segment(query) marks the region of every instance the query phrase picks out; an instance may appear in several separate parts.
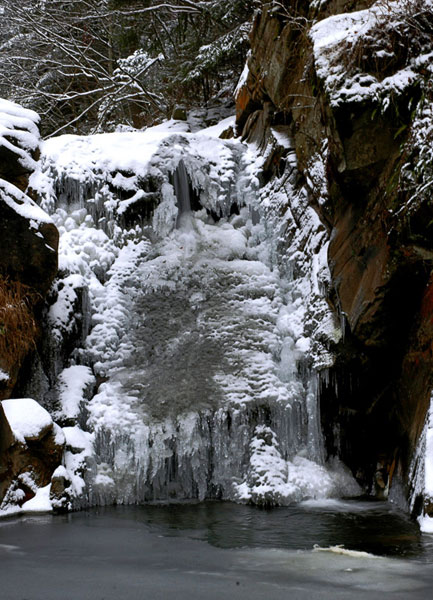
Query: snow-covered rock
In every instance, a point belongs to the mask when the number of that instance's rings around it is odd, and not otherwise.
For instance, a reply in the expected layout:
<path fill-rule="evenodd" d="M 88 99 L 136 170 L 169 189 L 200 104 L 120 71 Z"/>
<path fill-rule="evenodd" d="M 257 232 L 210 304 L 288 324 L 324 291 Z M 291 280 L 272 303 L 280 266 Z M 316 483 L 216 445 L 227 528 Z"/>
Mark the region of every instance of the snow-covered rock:
<path fill-rule="evenodd" d="M 38 126 L 39 116 L 34 112 L 6 100 L 0 99 L 0 273 L 10 276 L 12 279 L 31 286 L 39 292 L 45 294 L 51 283 L 57 268 L 57 254 L 58 234 L 52 220 L 26 192 L 29 177 L 36 166 L 36 157 L 40 142 Z"/>
<path fill-rule="evenodd" d="M 0 98 L 0 156 L 2 160 L 11 153 L 16 156 L 16 159 L 23 172 L 30 172 L 34 170 L 36 164 L 34 156 L 34 152 L 38 149 L 40 138 L 38 126 L 40 119 L 39 115 L 35 112 L 25 108 L 13 102 Z M 4 166 L 0 166 L 0 177 L 4 177 L 3 172 Z"/>
<path fill-rule="evenodd" d="M 22 398 L 20 399 L 12 399 L 2 401 L 3 410 L 5 411 L 6 417 L 15 436 L 20 442 L 33 441 L 39 440 L 47 434 L 49 430 L 53 428 L 53 420 L 49 413 L 37 402 L 30 398 Z"/>
<path fill-rule="evenodd" d="M 0 489 L 2 496 L 0 503 L 0 516 L 23 512 L 29 512 L 52 511 L 52 505 L 49 497 L 52 474 L 62 461 L 65 442 L 65 436 L 62 430 L 52 419 L 49 413 L 37 402 L 29 397 L 2 401 L 2 408 L 13 435 L 11 440 L 3 439 L 2 468 L 2 474 L 0 480 Z"/>
<path fill-rule="evenodd" d="M 412 55 L 411 61 L 410 45 L 417 36 L 414 32 L 418 9 L 415 3 L 393 0 L 385 4 L 377 0 L 369 9 L 331 16 L 318 22 L 311 28 L 310 35 L 313 42 L 315 63 L 317 75 L 322 81 L 329 97 L 331 106 L 335 108 L 347 104 L 368 101 L 373 101 L 384 110 L 389 106 L 392 96 L 400 96 L 420 79 L 417 73 L 420 57 Z M 400 47 L 406 42 L 408 49 L 407 55 L 410 60 L 402 61 L 398 56 Z M 420 26 L 416 43 L 422 43 L 421 28 Z M 365 64 L 367 60 L 377 66 L 368 68 Z M 394 64 L 391 74 L 385 73 Z M 430 0 L 427 0 L 425 8 L 431 5 Z"/>

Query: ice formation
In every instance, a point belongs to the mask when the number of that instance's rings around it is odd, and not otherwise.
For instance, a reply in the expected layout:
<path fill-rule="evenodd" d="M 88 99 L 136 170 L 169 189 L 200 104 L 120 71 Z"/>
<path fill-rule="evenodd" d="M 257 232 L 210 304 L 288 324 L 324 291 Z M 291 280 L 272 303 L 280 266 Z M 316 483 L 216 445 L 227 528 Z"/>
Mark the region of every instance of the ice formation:
<path fill-rule="evenodd" d="M 317 395 L 318 371 L 332 364 L 329 342 L 338 340 L 340 334 L 323 296 L 330 276 L 326 261 L 327 234 L 308 202 L 305 190 L 295 192 L 296 160 L 288 139 L 277 139 L 288 146 L 289 156 L 285 173 L 260 191 L 258 179 L 262 160 L 257 149 L 238 140 L 219 140 L 221 126 L 194 133 L 186 132 L 184 123 L 172 122 L 140 132 L 128 132 L 86 137 L 64 136 L 43 142 L 40 166 L 30 181 L 60 231 L 59 276 L 53 287 L 53 301 L 48 313 L 51 372 L 37 384 L 43 391 L 41 400 L 62 427 L 66 440 L 64 463 L 52 477 L 66 480 L 65 498 L 53 500 L 56 506 L 75 508 L 96 504 L 133 503 L 158 500 L 220 498 L 270 505 L 357 492 L 356 484 L 340 468 L 324 465 Z"/>
<path fill-rule="evenodd" d="M 420 513 L 418 519 L 421 530 L 427 533 L 433 533 L 433 517 L 428 513 L 432 513 L 430 508 L 433 497 L 433 396 L 430 402 L 430 407 L 426 417 L 426 421 L 415 452 L 410 469 L 409 479 L 411 483 L 410 498 L 410 506 L 411 512 L 414 512 L 415 506 L 422 498 L 422 506 L 418 507 L 417 513 Z"/>

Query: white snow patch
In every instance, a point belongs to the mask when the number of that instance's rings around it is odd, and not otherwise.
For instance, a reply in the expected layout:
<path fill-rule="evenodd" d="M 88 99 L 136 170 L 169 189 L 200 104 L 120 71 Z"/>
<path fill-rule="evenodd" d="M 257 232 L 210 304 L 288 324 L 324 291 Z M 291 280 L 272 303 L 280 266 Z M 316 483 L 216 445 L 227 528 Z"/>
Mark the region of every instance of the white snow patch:
<path fill-rule="evenodd" d="M 34 229 L 38 229 L 40 223 L 52 223 L 52 218 L 28 196 L 12 184 L 0 178 L 0 199 L 19 215 L 30 221 L 30 226 Z"/>
<path fill-rule="evenodd" d="M 61 410 L 61 416 L 68 419 L 75 419 L 79 416 L 81 404 L 85 401 L 84 394 L 87 388 L 95 383 L 95 378 L 89 367 L 81 365 L 74 365 L 63 370 L 59 376 L 59 386 Z"/>
<path fill-rule="evenodd" d="M 203 135 L 203 136 L 219 138 L 224 131 L 230 127 L 234 128 L 235 124 L 235 116 L 230 116 L 220 121 L 218 124 L 204 129 L 197 132 L 196 135 L 199 136 Z"/>
<path fill-rule="evenodd" d="M 364 551 L 362 551 L 347 549 L 342 545 L 337 545 L 326 547 L 320 547 L 319 545 L 315 545 L 312 552 L 329 552 L 329 553 L 342 555 L 354 558 L 369 558 L 381 559 L 381 557 L 372 554 Z"/>
<path fill-rule="evenodd" d="M 51 483 L 46 486 L 38 489 L 35 496 L 23 504 L 21 508 L 23 512 L 52 512 L 53 507 L 52 506 L 50 498 Z"/>
<path fill-rule="evenodd" d="M 385 9 L 381 2 L 376 2 L 371 8 L 359 11 L 331 16 L 316 23 L 310 30 L 310 36 L 313 42 L 313 49 L 317 74 L 324 83 L 325 89 L 330 96 L 332 106 L 338 106 L 343 103 L 352 102 L 361 102 L 369 98 L 377 102 L 384 101 L 384 109 L 389 101 L 387 97 L 392 92 L 400 94 L 416 80 L 417 76 L 410 65 L 380 81 L 373 75 L 359 72 L 359 69 L 348 69 L 343 57 L 353 45 L 364 38 L 368 37 L 373 28 L 378 28 L 383 18 L 397 22 L 402 18 L 403 9 L 400 0 L 391 1 Z"/>
<path fill-rule="evenodd" d="M 92 449 L 92 443 L 93 437 L 91 433 L 83 431 L 77 425 L 72 427 L 64 427 L 63 430 L 66 440 L 66 446 L 71 449 L 76 453 L 79 452 L 79 453 L 84 452 L 86 456 L 90 456 Z"/>
<path fill-rule="evenodd" d="M 30 398 L 3 400 L 2 405 L 7 419 L 15 436 L 20 442 L 25 443 L 26 439 L 30 440 L 39 438 L 41 433 L 53 426 L 53 421 L 49 413 L 39 404 L 34 400 Z"/>
<path fill-rule="evenodd" d="M 417 520 L 421 530 L 424 533 L 433 534 L 433 518 L 428 516 L 429 515 L 422 514 L 424 515 L 419 516 Z"/>

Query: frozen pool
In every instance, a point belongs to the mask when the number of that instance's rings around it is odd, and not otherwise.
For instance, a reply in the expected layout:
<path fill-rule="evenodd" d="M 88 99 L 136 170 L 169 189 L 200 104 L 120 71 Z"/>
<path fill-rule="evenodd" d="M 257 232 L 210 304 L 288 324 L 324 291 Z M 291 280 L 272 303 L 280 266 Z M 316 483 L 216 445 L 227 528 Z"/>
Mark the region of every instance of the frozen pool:
<path fill-rule="evenodd" d="M 2 600 L 131 600 L 148 598 L 154 600 L 173 598 L 178 600 L 213 599 L 305 599 L 430 598 L 433 584 L 433 537 L 420 534 L 417 527 L 402 514 L 385 504 L 374 502 L 329 501 L 321 503 L 309 503 L 267 511 L 228 503 L 179 504 L 166 506 L 116 507 L 63 515 L 44 515 L 5 519 L 0 522 L 0 571 Z M 355 552 L 341 555 L 338 545 Z"/>

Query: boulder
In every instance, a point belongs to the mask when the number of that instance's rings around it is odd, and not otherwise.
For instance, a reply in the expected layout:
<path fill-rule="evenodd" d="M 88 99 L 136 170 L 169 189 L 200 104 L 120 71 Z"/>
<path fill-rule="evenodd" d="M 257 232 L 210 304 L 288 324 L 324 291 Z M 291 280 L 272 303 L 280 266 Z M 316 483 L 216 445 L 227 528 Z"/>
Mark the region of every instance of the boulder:
<path fill-rule="evenodd" d="M 27 196 L 17 188 L 0 180 L 0 274 L 30 287 L 43 296 L 47 293 L 55 276 L 57 269 L 58 230 L 49 217 Z"/>
<path fill-rule="evenodd" d="M 61 463 L 65 439 L 61 429 L 54 423 L 48 412 L 33 399 L 9 399 L 0 403 L 0 426 L 2 430 L 2 457 L 0 475 L 0 498 L 7 502 L 10 495 L 13 502 L 24 503 L 34 496 L 36 489 L 45 487 L 50 483 L 52 474 Z"/>
<path fill-rule="evenodd" d="M 186 121 L 187 119 L 187 112 L 185 107 L 183 106 L 176 106 L 173 110 L 172 117 L 172 119 L 177 120 Z"/>

